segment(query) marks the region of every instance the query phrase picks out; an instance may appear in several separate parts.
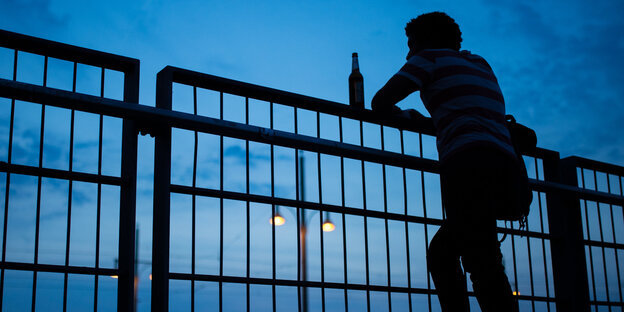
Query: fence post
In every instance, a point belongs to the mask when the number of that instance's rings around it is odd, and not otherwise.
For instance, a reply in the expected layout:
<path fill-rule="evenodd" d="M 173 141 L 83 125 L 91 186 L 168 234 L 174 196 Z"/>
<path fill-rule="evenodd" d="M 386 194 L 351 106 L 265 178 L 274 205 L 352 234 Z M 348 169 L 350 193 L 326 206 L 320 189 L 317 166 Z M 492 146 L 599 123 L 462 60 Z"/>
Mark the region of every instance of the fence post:
<path fill-rule="evenodd" d="M 551 252 L 557 311 L 583 312 L 590 311 L 589 298 L 589 291 L 585 250 L 583 242 L 583 228 L 580 201 L 576 196 L 559 192 L 548 192 L 546 196 L 548 208 L 548 218 L 551 240 Z M 569 160 L 559 160 L 559 153 L 553 152 L 548 157 L 544 157 L 544 172 L 546 181 L 564 184 L 576 187 L 578 186 L 576 166 Z"/>
<path fill-rule="evenodd" d="M 137 150 L 138 134 L 134 120 L 124 119 L 122 129 L 122 152 L 120 202 L 118 255 L 119 259 L 119 271 L 117 305 L 118 311 L 136 311 L 136 274 L 135 270 L 136 252 L 135 248 L 136 212 L 137 157 Z M 123 96 L 124 102 L 138 104 L 139 96 L 139 60 L 124 72 L 124 92 Z"/>
<path fill-rule="evenodd" d="M 159 128 L 155 136 L 154 175 L 153 224 L 152 261 L 152 280 L 151 311 L 168 311 L 169 276 L 170 219 L 170 193 L 171 171 L 171 126 L 158 126 Z M 172 106 L 172 78 L 171 71 L 166 68 L 157 73 L 156 107 L 171 110 Z"/>

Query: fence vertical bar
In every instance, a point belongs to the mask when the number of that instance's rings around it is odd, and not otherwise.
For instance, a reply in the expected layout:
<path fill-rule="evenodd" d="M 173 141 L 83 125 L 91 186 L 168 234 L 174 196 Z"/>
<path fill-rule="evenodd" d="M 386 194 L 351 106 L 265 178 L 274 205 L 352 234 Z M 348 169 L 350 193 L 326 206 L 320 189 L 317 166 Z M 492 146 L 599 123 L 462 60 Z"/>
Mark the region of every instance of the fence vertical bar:
<path fill-rule="evenodd" d="M 608 278 L 607 271 L 606 256 L 605 247 L 601 246 L 602 259 L 603 265 L 603 272 L 605 288 L 606 300 L 607 302 L 611 302 L 610 297 Z M 598 222 L 600 230 L 600 242 L 603 243 L 605 242 L 604 235 L 604 231 L 602 219 L 601 214 L 601 210 L 600 203 L 596 201 L 596 207 L 598 219 Z M 593 173 L 594 191 L 598 191 L 597 171 L 592 169 Z M 611 304 L 608 307 L 609 312 L 611 312 Z"/>
<path fill-rule="evenodd" d="M 272 280 L 275 281 L 276 277 L 276 222 L 271 222 L 271 243 L 272 249 L 271 251 L 272 255 Z M 270 146 L 270 171 L 271 198 L 275 198 L 275 147 L 272 143 Z M 271 288 L 272 286 L 272 311 L 275 312 L 276 310 L 276 293 L 275 283 L 272 283 Z M 274 104 L 272 101 L 270 104 L 270 129 L 274 129 Z M 272 203 L 272 220 L 275 220 L 276 212 L 276 205 Z M 247 256 L 249 259 L 249 254 Z"/>
<path fill-rule="evenodd" d="M 171 154 L 171 127 L 167 126 L 166 128 L 160 129 L 155 138 L 154 173 L 153 229 L 152 266 L 152 283 L 151 306 L 152 311 L 168 311 L 168 301 L 169 285 L 168 281 L 169 267 L 170 211 Z M 172 108 L 172 73 L 166 68 L 157 74 L 156 107 L 171 110 Z"/>
<path fill-rule="evenodd" d="M 136 274 L 135 270 L 136 244 L 136 193 L 137 175 L 138 133 L 135 121 L 124 118 L 122 128 L 122 143 L 121 176 L 119 230 L 119 270 L 117 307 L 118 311 L 136 311 Z M 139 96 L 139 63 L 137 59 L 124 73 L 124 102 L 138 104 Z"/>
<path fill-rule="evenodd" d="M 579 199 L 559 193 L 549 192 L 546 196 L 548 211 L 548 218 L 551 237 L 551 253 L 553 268 L 553 276 L 555 289 L 556 307 L 558 311 L 589 311 L 589 290 L 583 236 L 581 209 Z M 576 187 L 578 185 L 575 164 L 569 159 L 559 160 L 559 153 L 551 152 L 543 158 L 545 181 L 558 182 Z"/>
<path fill-rule="evenodd" d="M 296 206 L 296 218 L 298 234 L 297 237 L 297 281 L 299 282 L 306 279 L 304 278 L 302 272 L 304 259 L 303 258 L 305 255 L 302 247 L 302 243 L 305 243 L 304 237 L 305 229 L 300 221 L 304 218 L 302 209 Z M 303 195 L 304 191 L 302 186 L 303 184 L 303 157 L 298 149 L 295 149 L 295 184 L 296 198 L 299 202 L 304 200 Z M 297 312 L 306 311 L 307 308 L 302 306 L 304 302 L 302 295 L 302 288 L 299 284 L 297 287 Z M 298 135 L 298 109 L 294 107 L 294 133 Z"/>
<path fill-rule="evenodd" d="M 341 215 L 342 227 L 343 251 L 343 275 L 345 287 L 344 290 L 344 311 L 348 312 L 348 293 L 346 285 L 348 284 L 347 256 L 346 226 L 346 217 L 344 211 Z M 346 207 L 345 190 L 345 176 L 344 161 L 344 157 L 340 157 L 340 164 L 341 186 L 341 206 L 342 208 Z M 338 117 L 339 125 L 339 142 L 344 144 L 343 132 L 343 128 L 342 117 Z"/>
<path fill-rule="evenodd" d="M 592 246 L 587 246 L 587 254 L 589 261 L 589 274 L 588 278 L 591 277 L 590 281 L 591 288 L 590 305 L 592 300 L 597 302 L 596 280 L 595 275 L 594 264 L 593 259 L 594 261 Z M 592 238 L 590 228 L 588 200 L 583 199 L 583 208 L 585 225 L 584 227 L 587 234 L 587 240 L 591 242 Z M 582 189 L 586 189 L 585 174 L 585 168 L 579 168 L 581 176 L 580 186 Z M 598 311 L 596 306 L 594 311 Z"/>
<path fill-rule="evenodd" d="M 367 312 L 370 312 L 370 279 L 369 258 L 368 235 L 368 227 L 367 216 L 363 216 L 364 226 L 364 236 L 365 258 L 366 285 L 366 294 Z M 362 176 L 362 180 L 363 210 L 367 210 L 366 183 L 366 178 L 365 161 L 362 160 L 361 163 Z M 363 121 L 359 120 L 360 140 L 360 146 L 364 147 L 364 138 Z"/>
<path fill-rule="evenodd" d="M 550 298 L 550 290 L 548 274 L 548 261 L 546 252 L 545 239 L 540 239 L 542 247 L 542 254 L 543 258 L 542 258 L 544 269 L 544 276 L 546 296 L 548 298 Z M 543 209 L 542 198 L 539 191 L 537 192 L 537 197 L 539 213 L 540 225 L 540 232 L 545 234 Z M 538 163 L 537 158 L 535 158 L 536 176 L 536 180 L 540 180 L 540 176 L 538 168 Z M 549 303 L 547 306 L 547 312 L 551 312 L 550 305 Z"/>
<path fill-rule="evenodd" d="M 325 277 L 324 250 L 323 211 L 319 209 L 320 247 L 321 276 L 321 284 L 325 284 Z M 322 187 L 322 163 L 321 159 L 322 155 L 321 153 L 317 153 L 317 170 L 318 190 L 319 198 L 318 200 L 320 204 L 323 204 Z M 321 289 L 321 311 L 325 312 L 325 288 L 324 285 Z M 320 138 L 320 127 L 321 117 L 320 112 L 317 112 L 316 116 L 317 134 L 317 138 Z"/>
<path fill-rule="evenodd" d="M 617 249 L 614 249 L 616 270 L 617 274 L 616 275 L 618 287 L 618 292 L 620 301 L 624 301 L 622 294 L 622 285 L 620 276 L 619 271 L 620 273 L 620 267 L 618 258 Z M 613 213 L 613 205 L 609 204 L 611 219 L 611 223 L 612 239 L 615 244 L 617 242 L 616 235 L 616 230 L 614 218 Z M 613 192 L 611 188 L 610 176 L 607 172 L 607 192 L 612 194 Z M 620 191 L 620 195 L 622 194 Z M 619 176 L 618 181 L 619 183 Z"/>
<path fill-rule="evenodd" d="M 246 201 L 246 265 L 246 278 L 250 278 L 250 211 L 250 202 Z M 246 168 L 245 173 L 246 177 L 245 181 L 246 187 L 245 185 L 246 194 L 250 194 L 250 147 L 249 140 L 245 140 L 245 160 Z M 250 285 L 248 282 L 246 285 L 246 311 L 249 312 L 250 310 Z M 249 99 L 247 96 L 245 99 L 245 124 L 249 125 Z"/>
<path fill-rule="evenodd" d="M 6 172 L 5 193 L 5 197 L 4 210 L 3 225 L 2 248 L 2 263 L 6 262 L 6 255 L 8 220 L 8 212 L 10 188 L 10 172 Z M 15 115 L 15 101 L 14 97 L 11 101 L 9 128 L 8 148 L 7 157 L 7 163 L 12 164 L 12 159 L 13 135 Z M 5 270 L 3 266 L 0 270 L 0 309 L 2 311 L 4 295 L 4 282 Z M 16 81 L 17 74 L 18 54 L 18 49 L 14 50 L 13 71 L 12 81 Z"/>
<path fill-rule="evenodd" d="M 387 282 L 388 287 L 392 287 L 391 278 L 390 250 L 389 230 L 388 227 L 388 219 L 384 218 L 385 237 L 386 251 Z M 382 163 L 382 185 L 383 207 L 384 213 L 388 213 L 388 205 L 387 186 L 386 169 L 386 165 Z M 381 150 L 385 150 L 384 130 L 384 126 L 382 125 L 380 126 L 381 146 Z M 388 308 L 390 312 L 392 311 L 392 301 L 391 292 L 389 291 L 387 295 L 388 299 Z"/>
<path fill-rule="evenodd" d="M 196 267 L 196 211 L 197 207 L 196 202 L 196 195 L 192 195 L 192 228 L 191 232 L 192 232 L 191 238 L 192 242 L 191 253 L 192 253 L 191 260 L 191 272 L 192 276 L 195 276 L 196 270 L 195 265 Z M 197 183 L 197 169 L 198 147 L 199 140 L 198 139 L 198 132 L 194 130 L 194 143 L 193 160 L 192 187 L 196 189 Z M 194 278 L 191 282 L 191 312 L 195 312 L 195 281 Z M 194 115 L 198 115 L 197 100 L 197 87 L 193 86 L 193 109 Z"/>
<path fill-rule="evenodd" d="M 40 228 L 41 203 L 42 189 L 42 178 L 40 175 L 38 178 L 36 211 L 35 239 L 34 260 L 33 264 L 38 264 Z M 38 167 L 43 168 L 43 148 L 45 124 L 45 110 L 46 106 L 42 104 L 40 130 L 39 153 Z M 32 294 L 31 311 L 35 311 L 37 292 L 37 271 L 33 271 L 33 275 Z M 48 56 L 45 55 L 44 60 L 43 87 L 47 87 Z"/>
<path fill-rule="evenodd" d="M 406 251 L 406 259 L 407 281 L 408 289 L 412 289 L 411 281 L 411 261 L 409 247 L 409 225 L 407 221 L 403 223 L 405 227 Z M 404 215 L 407 216 L 408 214 L 408 194 L 407 185 L 406 168 L 402 167 L 403 196 L 404 210 Z M 402 155 L 406 155 L 405 154 L 404 130 L 399 130 L 400 138 L 400 151 Z M 412 295 L 410 292 L 408 295 L 408 305 L 409 312 L 412 312 Z"/>
<path fill-rule="evenodd" d="M 224 198 L 220 196 L 219 201 L 220 216 L 219 221 L 220 240 L 219 247 L 219 276 L 221 279 L 224 275 Z M 219 189 L 222 193 L 224 190 L 224 136 L 220 134 L 219 139 L 219 157 L 220 161 L 219 166 Z M 224 120 L 224 93 L 220 91 L 219 96 L 219 116 L 220 120 Z M 219 280 L 219 311 L 222 312 L 223 310 L 223 281 Z"/>
<path fill-rule="evenodd" d="M 101 221 L 101 214 L 102 184 L 98 182 L 97 187 L 96 221 L 96 242 L 95 261 L 94 265 L 97 270 L 99 268 L 100 254 L 100 243 Z M 99 119 L 98 154 L 98 175 L 102 176 L 102 164 L 103 142 L 103 134 L 104 130 L 103 123 L 104 122 L 103 115 L 99 114 Z M 97 312 L 99 283 L 99 275 L 95 274 L 94 279 L 94 312 Z M 100 93 L 100 97 L 104 98 L 105 74 L 105 68 L 101 67 Z"/>
<path fill-rule="evenodd" d="M 73 180 L 69 180 L 68 197 L 68 211 L 67 216 L 66 239 L 65 260 L 64 264 L 66 268 L 69 266 L 70 246 L 71 228 L 72 199 L 73 187 Z M 69 171 L 72 172 L 73 170 L 74 137 L 75 129 L 75 110 L 71 109 L 70 126 L 70 132 L 69 155 Z M 63 312 L 67 310 L 68 279 L 68 273 L 65 271 L 64 276 L 63 305 Z M 76 92 L 77 68 L 77 62 L 73 62 L 73 73 L 72 92 Z"/>
<path fill-rule="evenodd" d="M 429 220 L 427 214 L 427 202 L 426 197 L 425 182 L 424 171 L 420 170 L 420 175 L 422 199 L 423 211 L 423 216 L 425 220 Z M 428 261 L 427 263 L 427 286 L 428 294 L 427 292 L 428 307 L 428 311 L 431 312 L 432 310 L 431 281 Z M 429 243 L 429 239 L 428 230 L 429 222 L 424 225 L 424 232 L 425 246 L 426 254 L 428 254 Z M 423 141 L 423 137 L 422 133 L 419 133 L 419 156 L 424 158 Z"/>

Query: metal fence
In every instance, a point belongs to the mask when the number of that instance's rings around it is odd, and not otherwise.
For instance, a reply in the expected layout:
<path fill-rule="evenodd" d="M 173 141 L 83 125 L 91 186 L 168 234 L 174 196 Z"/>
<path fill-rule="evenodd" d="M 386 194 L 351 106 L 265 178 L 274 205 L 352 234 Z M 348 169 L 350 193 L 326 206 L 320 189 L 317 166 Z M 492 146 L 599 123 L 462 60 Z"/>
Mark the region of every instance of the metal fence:
<path fill-rule="evenodd" d="M 370 110 L 352 109 L 346 105 L 167 66 L 158 74 L 156 108 L 138 104 L 138 61 L 2 31 L 0 45 L 14 50 L 14 64 L 22 51 L 44 55 L 43 77 L 47 77 L 48 57 L 73 61 L 73 86 L 64 91 L 51 88 L 47 83 L 19 82 L 19 66 L 13 66 L 12 77 L 0 80 L 0 96 L 8 100 L 6 154 L 0 169 L 5 176 L 2 274 L 0 295 L 27 298 L 33 311 L 43 302 L 37 276 L 52 271 L 63 275 L 62 309 L 72 302 L 72 276 L 84 274 L 95 288 L 90 303 L 93 309 L 131 311 L 134 307 L 135 250 L 136 144 L 138 130 L 155 135 L 151 303 L 151 311 L 404 311 L 439 310 L 436 293 L 426 268 L 427 245 L 444 218 L 441 200 L 434 132 L 432 125 L 415 125 L 403 119 L 382 119 Z M 525 158 L 535 195 L 527 231 L 519 231 L 516 224 L 499 223 L 499 233 L 508 235 L 502 246 L 508 276 L 523 311 L 623 311 L 621 280 L 624 276 L 620 263 L 624 260 L 624 225 L 622 188 L 624 168 L 575 157 L 562 159 L 557 152 L 540 149 Z M 57 195 L 44 203 L 59 201 L 59 212 L 66 218 L 62 265 L 43 263 L 37 253 L 44 239 L 39 230 L 48 179 L 69 181 L 66 188 L 56 187 Z M 70 112 L 68 163 L 61 168 L 47 166 L 41 155 L 46 153 L 47 135 L 45 107 L 59 108 Z M 81 199 L 76 188 L 85 181 L 96 188 L 93 229 L 78 233 L 95 236 L 81 244 L 95 250 L 88 264 L 73 264 L 74 217 Z M 84 95 L 76 88 L 78 62 L 124 72 L 123 98 L 108 98 L 104 86 L 106 69 L 101 69 L 99 94 Z M 82 111 L 99 117 L 96 170 L 83 169 L 75 159 L 85 154 L 74 141 L 74 115 Z M 110 222 L 103 214 L 116 205 L 102 205 L 104 188 L 111 183 L 119 189 L 118 238 L 114 239 L 119 265 L 102 263 L 100 222 Z M 13 146 L 20 120 L 18 107 L 26 102 L 38 103 L 38 138 L 33 161 L 20 156 Z M 123 149 L 118 150 L 121 167 L 117 174 L 105 174 L 106 118 L 123 120 Z M 115 280 L 97 277 L 118 275 L 117 306 L 103 306 L 101 285 Z M 23 176 L 33 176 L 34 200 L 17 201 L 28 188 Z M 33 282 L 17 286 L 14 274 L 25 274 Z M 26 245 L 15 248 L 16 226 Z M 31 218 L 15 219 L 25 208 L 34 211 Z M 24 248 L 35 251 L 21 258 Z M 470 304 L 478 310 L 472 291 Z M 13 310 L 3 302 L 2 310 Z"/>
<path fill-rule="evenodd" d="M 576 218 L 581 219 L 582 229 L 582 241 L 586 263 L 586 274 L 589 284 L 589 298 L 593 311 L 621 311 L 624 307 L 622 280 L 624 276 L 620 265 L 624 259 L 624 208 L 624 203 L 621 198 L 623 194 L 624 168 L 577 157 L 571 157 L 563 160 L 569 171 L 569 178 L 568 183 L 581 189 L 616 195 L 613 201 L 605 200 L 605 198 L 591 198 L 583 197 L 571 206 L 578 212 Z"/>

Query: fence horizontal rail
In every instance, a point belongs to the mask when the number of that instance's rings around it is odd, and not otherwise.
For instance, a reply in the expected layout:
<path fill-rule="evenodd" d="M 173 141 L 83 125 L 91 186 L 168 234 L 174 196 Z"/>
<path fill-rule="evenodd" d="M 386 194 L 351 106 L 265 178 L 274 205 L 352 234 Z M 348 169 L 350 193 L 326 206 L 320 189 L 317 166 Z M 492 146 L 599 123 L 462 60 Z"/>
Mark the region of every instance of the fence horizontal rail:
<path fill-rule="evenodd" d="M 417 124 L 406 118 L 398 118 L 395 116 L 380 116 L 379 112 L 374 112 L 370 110 L 354 108 L 344 104 L 265 87 L 184 69 L 168 66 L 161 71 L 164 75 L 171 75 L 172 81 L 183 84 L 240 96 L 246 97 L 289 106 L 363 121 L 397 128 L 430 135 L 435 135 L 435 129 L 432 122 L 421 123 Z"/>
<path fill-rule="evenodd" d="M 114 276 L 118 275 L 119 270 L 115 269 L 97 268 L 91 267 L 71 266 L 57 265 L 41 264 L 10 262 L 0 262 L 0 267 L 6 270 L 14 270 L 33 271 L 40 272 L 63 273 L 77 274 L 96 275 L 103 275 Z"/>
<path fill-rule="evenodd" d="M 436 294 L 436 290 L 423 288 L 413 288 L 393 286 L 371 285 L 347 283 L 303 281 L 263 278 L 251 278 L 231 276 L 226 276 L 180 273 L 169 273 L 169 278 L 177 280 L 188 280 L 214 282 L 249 284 L 299 287 L 316 288 L 325 288 L 349 290 L 372 291 L 391 293 L 426 294 Z M 517 295 L 518 299 L 523 300 L 532 300 L 544 302 L 554 302 L 555 298 L 537 296 Z M 474 297 L 474 292 L 470 291 L 467 293 Z"/>
<path fill-rule="evenodd" d="M 439 167 L 436 161 L 349 144 L 311 137 L 293 134 L 288 132 L 235 123 L 212 118 L 141 105 L 129 105 L 125 102 L 32 85 L 0 79 L 0 96 L 88 112 L 137 120 L 141 130 L 156 134 L 169 126 L 182 129 L 222 135 L 230 137 L 323 153 L 338 156 L 348 156 L 354 159 L 381 163 L 431 172 L 439 172 Z M 141 123 L 142 120 L 149 120 L 149 123 Z"/>
<path fill-rule="evenodd" d="M 267 196 L 251 194 L 200 188 L 196 188 L 178 185 L 171 185 L 170 190 L 173 192 L 190 195 L 195 195 L 235 200 L 245 201 L 299 208 L 319 211 L 323 211 L 376 218 L 384 218 L 390 220 L 403 221 L 426 224 L 437 225 L 442 225 L 442 220 L 427 218 L 416 216 L 394 213 L 372 210 L 366 210 L 358 208 L 347 207 L 304 201 L 282 198 Z"/>
<path fill-rule="evenodd" d="M 599 191 L 590 190 L 572 186 L 557 183 L 544 181 L 539 181 L 534 179 L 530 179 L 530 183 L 535 191 L 564 193 L 567 195 L 572 195 L 580 199 L 589 200 L 598 202 L 623 206 L 624 204 L 624 196 L 617 195 Z"/>
<path fill-rule="evenodd" d="M 588 246 L 597 247 L 609 248 L 616 249 L 620 249 L 624 250 L 624 244 L 620 243 L 616 243 L 600 241 L 590 240 L 583 240 L 584 244 Z"/>
<path fill-rule="evenodd" d="M 624 176 L 624 167 L 616 165 L 589 159 L 576 156 L 571 156 L 563 159 L 563 161 L 568 161 L 574 165 L 581 168 L 594 170 L 620 176 Z"/>
<path fill-rule="evenodd" d="M 624 302 L 610 301 L 598 301 L 590 300 L 590 304 L 594 306 L 606 306 L 615 307 L 617 306 L 624 307 Z"/>
<path fill-rule="evenodd" d="M 74 62 L 126 72 L 131 72 L 136 70 L 139 65 L 139 60 L 90 49 L 75 46 L 7 31 L 0 29 L 0 47 L 4 47 L 17 50 L 51 57 L 68 61 Z"/>
<path fill-rule="evenodd" d="M 40 176 L 46 178 L 51 178 L 85 182 L 121 186 L 121 178 L 117 177 L 77 172 L 56 169 L 44 168 L 13 164 L 7 164 L 6 162 L 0 161 L 0 172 L 5 172 L 14 174 L 18 174 L 34 176 Z"/>
<path fill-rule="evenodd" d="M 304 201 L 282 198 L 260 195 L 210 189 L 178 185 L 173 184 L 169 187 L 171 192 L 189 195 L 195 195 L 235 200 L 246 201 L 300 208 L 305 209 L 335 213 L 342 213 L 352 215 L 398 221 L 417 223 L 427 225 L 441 225 L 443 220 L 403 214 L 379 211 L 375 210 L 365 210 L 360 208 L 346 207 L 328 204 Z M 519 235 L 537 238 L 550 239 L 549 235 L 539 232 L 535 232 L 506 228 L 498 228 L 498 232 L 514 235 Z"/>
<path fill-rule="evenodd" d="M 169 273 L 169 278 L 179 280 L 211 281 L 215 282 L 251 284 L 301 287 L 316 288 L 325 288 L 370 291 L 402 293 L 425 294 L 435 294 L 434 290 L 393 286 L 371 285 L 347 283 L 323 282 L 288 280 L 280 279 L 244 277 L 195 274 L 180 273 Z"/>

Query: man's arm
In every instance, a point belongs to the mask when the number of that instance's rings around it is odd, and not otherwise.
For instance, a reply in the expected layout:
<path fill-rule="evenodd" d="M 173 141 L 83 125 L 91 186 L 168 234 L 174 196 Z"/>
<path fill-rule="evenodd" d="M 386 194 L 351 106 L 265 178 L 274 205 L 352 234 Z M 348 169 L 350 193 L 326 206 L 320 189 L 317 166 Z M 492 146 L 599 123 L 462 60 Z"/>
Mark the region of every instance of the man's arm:
<path fill-rule="evenodd" d="M 382 113 L 399 113 L 401 110 L 394 104 L 396 104 L 405 98 L 410 94 L 418 90 L 418 86 L 411 80 L 401 75 L 394 75 L 374 96 L 371 103 L 372 110 Z"/>
<path fill-rule="evenodd" d="M 394 75 L 376 94 L 373 98 L 371 104 L 373 110 L 381 113 L 390 114 L 401 114 L 408 118 L 417 119 L 422 120 L 427 118 L 415 110 L 412 109 L 403 111 L 394 104 L 396 104 L 405 98 L 410 94 L 418 90 L 418 85 L 406 77 L 399 75 Z"/>

